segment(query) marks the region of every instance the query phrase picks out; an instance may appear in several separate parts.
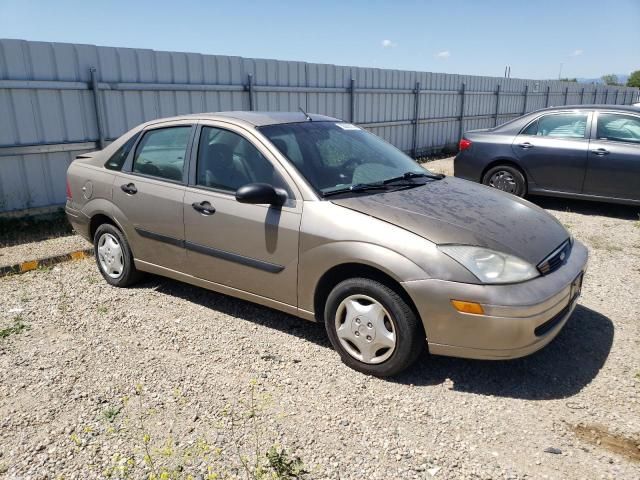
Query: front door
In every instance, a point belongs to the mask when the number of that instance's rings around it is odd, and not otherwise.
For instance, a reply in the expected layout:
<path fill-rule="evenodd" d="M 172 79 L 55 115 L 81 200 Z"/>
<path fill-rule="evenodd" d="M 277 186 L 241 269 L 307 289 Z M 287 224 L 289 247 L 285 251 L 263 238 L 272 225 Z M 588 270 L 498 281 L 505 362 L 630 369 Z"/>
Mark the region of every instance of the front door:
<path fill-rule="evenodd" d="M 536 188 L 555 191 L 563 191 L 577 193 L 581 192 L 584 178 L 587 159 L 588 141 L 587 129 L 590 112 L 565 112 L 547 114 L 540 117 L 526 127 L 514 140 L 512 148 Z"/>
<path fill-rule="evenodd" d="M 120 219 L 136 259 L 176 270 L 184 270 L 186 256 L 183 245 L 184 239 L 183 202 L 185 193 L 186 163 L 194 126 L 182 124 L 149 129 L 144 132 L 121 172 L 116 176 L 113 186 L 113 203 L 119 211 L 115 216 Z"/>
<path fill-rule="evenodd" d="M 584 189 L 585 194 L 595 195 L 625 199 L 640 200 L 640 115 L 606 112 L 598 113 L 589 148 L 588 166 Z"/>
<path fill-rule="evenodd" d="M 185 244 L 190 274 L 195 276 L 290 305 L 297 306 L 297 276 L 299 231 L 302 209 L 300 197 L 285 179 L 286 173 L 270 158 L 270 154 L 259 141 L 237 127 L 212 125 L 201 126 L 198 134 L 199 144 L 194 156 L 196 164 L 184 197 Z M 287 190 L 288 201 L 282 207 L 238 203 L 235 198 L 235 191 L 241 186 L 255 182 L 267 183 Z"/>

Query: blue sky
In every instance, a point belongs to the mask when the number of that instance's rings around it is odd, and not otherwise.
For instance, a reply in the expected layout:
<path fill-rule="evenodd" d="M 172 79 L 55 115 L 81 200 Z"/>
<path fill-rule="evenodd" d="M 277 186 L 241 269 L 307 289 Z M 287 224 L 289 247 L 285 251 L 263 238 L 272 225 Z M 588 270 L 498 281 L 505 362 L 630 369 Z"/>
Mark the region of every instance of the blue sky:
<path fill-rule="evenodd" d="M 386 68 L 498 76 L 503 75 L 505 65 L 511 65 L 512 78 L 557 78 L 562 63 L 562 75 L 572 77 L 598 77 L 606 73 L 627 73 L 640 68 L 640 0 L 472 1 L 346 1 L 222 1 L 72 0 L 0 0 L 0 37 L 196 52 Z"/>

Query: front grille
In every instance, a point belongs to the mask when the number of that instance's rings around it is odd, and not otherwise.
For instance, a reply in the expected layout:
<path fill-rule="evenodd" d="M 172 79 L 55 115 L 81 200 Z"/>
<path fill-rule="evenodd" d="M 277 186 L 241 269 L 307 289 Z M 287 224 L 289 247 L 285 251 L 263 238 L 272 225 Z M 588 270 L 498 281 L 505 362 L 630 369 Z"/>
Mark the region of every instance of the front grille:
<path fill-rule="evenodd" d="M 537 268 L 541 275 L 546 275 L 556 270 L 568 260 L 571 250 L 571 240 L 566 240 L 562 245 L 555 250 L 538 265 Z"/>

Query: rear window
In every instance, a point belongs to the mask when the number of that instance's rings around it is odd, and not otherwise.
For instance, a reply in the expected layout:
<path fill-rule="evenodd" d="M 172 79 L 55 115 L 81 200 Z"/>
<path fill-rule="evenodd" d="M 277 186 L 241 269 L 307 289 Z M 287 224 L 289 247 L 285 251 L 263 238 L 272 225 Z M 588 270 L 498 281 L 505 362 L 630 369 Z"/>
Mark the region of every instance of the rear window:
<path fill-rule="evenodd" d="M 112 170 L 121 170 L 125 161 L 139 134 L 135 134 L 113 154 L 105 164 L 105 168 Z"/>

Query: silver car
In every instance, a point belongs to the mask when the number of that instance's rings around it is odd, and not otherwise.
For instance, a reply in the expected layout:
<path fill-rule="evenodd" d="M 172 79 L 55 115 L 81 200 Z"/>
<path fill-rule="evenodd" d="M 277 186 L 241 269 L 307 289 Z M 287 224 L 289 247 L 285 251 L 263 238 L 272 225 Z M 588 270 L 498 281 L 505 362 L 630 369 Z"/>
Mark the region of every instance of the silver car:
<path fill-rule="evenodd" d="M 159 119 L 136 127 L 101 151 L 79 156 L 69 167 L 66 212 L 76 231 L 94 243 L 97 266 L 108 284 L 123 287 L 133 284 L 146 271 L 251 301 L 306 319 L 324 323 L 332 344 L 346 364 L 365 373 L 381 376 L 395 375 L 416 360 L 426 347 L 434 354 L 484 359 L 505 359 L 527 355 L 545 346 L 558 334 L 570 316 L 579 296 L 588 253 L 552 216 L 523 199 L 475 183 L 431 173 L 396 148 L 359 127 L 326 116 L 291 113 L 226 112 Z"/>

